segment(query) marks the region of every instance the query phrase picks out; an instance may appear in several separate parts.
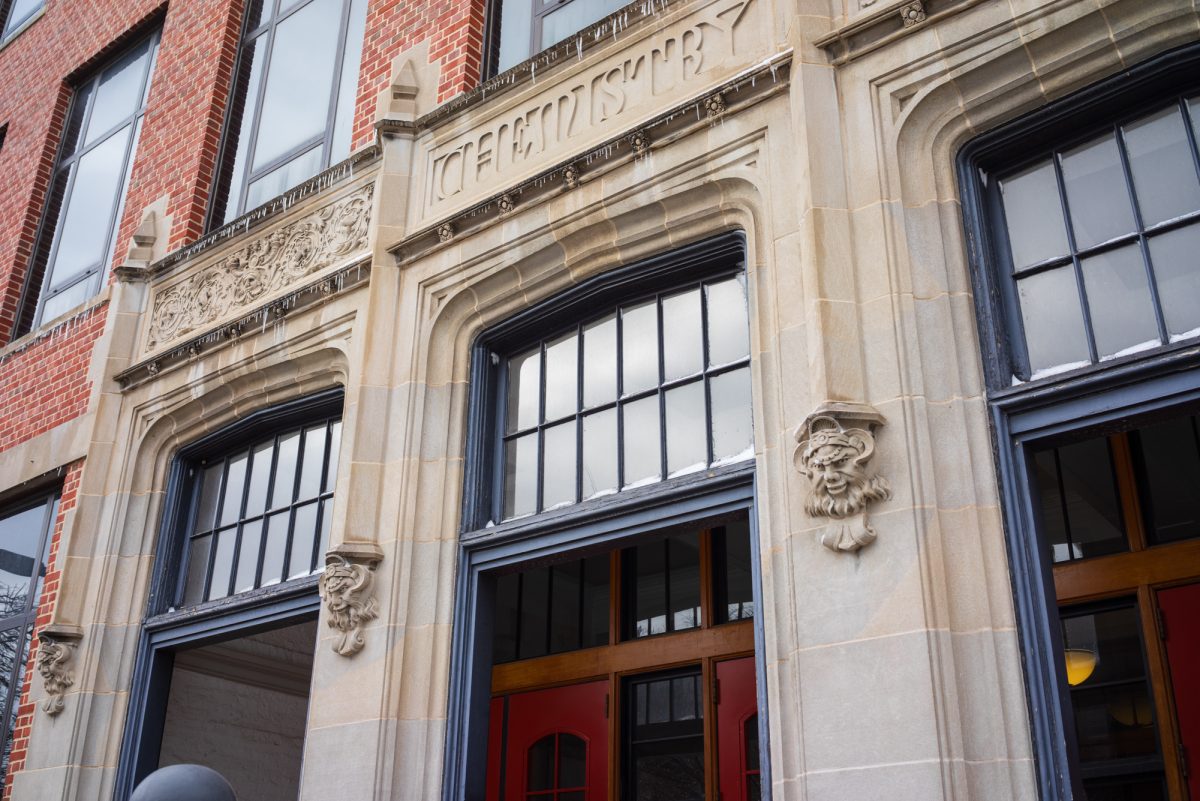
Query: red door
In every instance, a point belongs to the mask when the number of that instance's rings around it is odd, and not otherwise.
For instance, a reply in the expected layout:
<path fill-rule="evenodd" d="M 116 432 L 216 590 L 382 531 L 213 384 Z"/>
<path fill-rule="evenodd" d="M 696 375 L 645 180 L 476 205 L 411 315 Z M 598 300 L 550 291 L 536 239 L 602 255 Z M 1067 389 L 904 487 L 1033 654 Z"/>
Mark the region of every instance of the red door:
<path fill-rule="evenodd" d="M 756 682 L 754 657 L 716 662 L 715 667 L 719 691 L 717 710 L 718 786 L 723 801 L 757 801 L 760 797 L 758 751 Z"/>
<path fill-rule="evenodd" d="M 1165 641 L 1181 738 L 1189 764 L 1187 768 L 1190 797 L 1195 801 L 1200 799 L 1200 583 L 1158 592 L 1158 602 L 1162 613 L 1166 637 Z"/>
<path fill-rule="evenodd" d="M 608 681 L 589 683 L 516 694 L 492 701 L 489 730 L 488 801 L 499 801 L 501 781 L 504 786 L 503 801 L 603 801 L 607 798 L 608 778 L 608 722 L 606 716 Z M 507 728 L 504 724 L 504 702 L 507 706 Z"/>

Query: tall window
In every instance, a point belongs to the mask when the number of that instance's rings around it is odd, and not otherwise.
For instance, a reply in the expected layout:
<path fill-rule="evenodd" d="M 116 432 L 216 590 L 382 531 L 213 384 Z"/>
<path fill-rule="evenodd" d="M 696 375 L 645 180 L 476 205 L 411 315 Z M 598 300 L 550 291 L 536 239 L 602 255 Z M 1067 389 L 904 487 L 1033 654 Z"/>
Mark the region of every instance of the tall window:
<path fill-rule="evenodd" d="M 367 0 L 252 0 L 248 5 L 223 146 L 222 163 L 210 218 L 213 226 L 221 225 L 295 186 L 349 155 L 359 66 L 365 27 Z"/>
<path fill-rule="evenodd" d="M 0 4 L 0 41 L 6 40 L 16 33 L 44 7 L 45 0 L 3 0 Z"/>
<path fill-rule="evenodd" d="M 447 797 L 564 801 L 618 797 L 633 799 L 758 799 L 758 680 L 756 664 L 757 550 L 753 532 L 753 462 L 747 297 L 740 236 L 727 235 L 600 277 L 494 328 L 476 346 L 470 490 L 466 502 L 455 675 L 457 719 L 448 766 Z"/>
<path fill-rule="evenodd" d="M 586 26 L 616 11 L 627 4 L 626 0 L 502 0 L 493 0 L 490 12 L 493 18 L 492 29 L 494 39 L 496 71 L 503 71 L 570 36 Z"/>
<path fill-rule="evenodd" d="M 1200 152 L 1198 148 L 1200 47 L 1193 45 L 1153 59 L 975 140 L 960 157 L 964 212 L 973 256 L 973 279 L 1005 507 L 1005 520 L 1038 770 L 1044 798 L 1177 800 L 1200 797 L 1200 623 L 1200 381 L 1200 261 Z"/>
<path fill-rule="evenodd" d="M 38 607 L 46 571 L 54 522 L 57 516 L 59 497 L 55 494 L 37 500 L 0 509 L 0 710 L 4 739 L 3 751 L 0 757 L 0 788 L 6 781 L 21 690 L 24 680 Z"/>
<path fill-rule="evenodd" d="M 18 335 L 75 307 L 101 290 L 112 256 L 158 50 L 159 36 L 157 31 L 116 58 L 76 89 L 69 111 L 35 253 L 29 272 L 17 331 Z"/>

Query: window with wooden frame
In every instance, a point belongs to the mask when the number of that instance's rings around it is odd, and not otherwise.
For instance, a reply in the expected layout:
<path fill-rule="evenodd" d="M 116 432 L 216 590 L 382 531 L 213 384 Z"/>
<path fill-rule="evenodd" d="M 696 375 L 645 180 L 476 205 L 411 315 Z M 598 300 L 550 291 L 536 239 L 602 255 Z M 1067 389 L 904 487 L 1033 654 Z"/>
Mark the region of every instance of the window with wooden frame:
<path fill-rule="evenodd" d="M 487 332 L 477 345 L 472 387 L 474 405 L 461 557 L 446 797 L 552 801 L 758 799 L 763 792 L 759 742 L 767 721 L 760 701 L 757 545 L 754 537 L 748 318 L 741 235 L 726 235 L 596 278 Z M 591 436 L 594 420 L 608 421 L 605 436 Z"/>
<path fill-rule="evenodd" d="M 1042 797 L 1091 801 L 1200 798 L 1200 497 L 1200 355 L 1193 346 L 1200 322 L 1200 272 L 1189 244 L 1200 231 L 1200 157 L 1196 137 L 1200 45 L 1192 44 L 1156 57 L 975 139 L 959 156 L 959 174 L 999 474 L 1038 778 Z"/>

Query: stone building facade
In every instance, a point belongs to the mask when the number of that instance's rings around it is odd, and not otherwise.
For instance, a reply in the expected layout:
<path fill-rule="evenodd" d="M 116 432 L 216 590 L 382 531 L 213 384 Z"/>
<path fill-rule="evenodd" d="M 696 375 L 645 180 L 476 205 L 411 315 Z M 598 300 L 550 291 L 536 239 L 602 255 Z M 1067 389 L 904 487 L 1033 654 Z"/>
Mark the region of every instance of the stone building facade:
<path fill-rule="evenodd" d="M 194 761 L 222 771 L 243 798 L 360 799 L 1078 799 L 1199 797 L 1200 691 L 1199 618 L 1200 498 L 1200 318 L 1200 7 L 1177 0 L 647 0 L 632 2 L 297 0 L 67 3 L 0 2 L 0 223 L 0 564 L 13 613 L 0 620 L 6 798 L 123 800 L 157 766 Z"/>

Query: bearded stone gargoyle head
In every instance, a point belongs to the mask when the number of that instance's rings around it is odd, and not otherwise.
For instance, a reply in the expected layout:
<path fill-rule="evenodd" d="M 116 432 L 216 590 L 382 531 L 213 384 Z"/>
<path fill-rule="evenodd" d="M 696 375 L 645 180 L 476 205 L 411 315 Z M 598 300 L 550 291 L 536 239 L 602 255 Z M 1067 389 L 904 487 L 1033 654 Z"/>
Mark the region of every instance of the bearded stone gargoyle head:
<path fill-rule="evenodd" d="M 796 468 L 810 480 L 810 486 L 804 509 L 810 516 L 830 518 L 831 522 L 822 534 L 822 543 L 831 550 L 853 552 L 875 540 L 877 534 L 865 517 L 870 502 L 890 499 L 890 489 L 885 479 L 868 473 L 868 464 L 875 452 L 874 429 L 885 421 L 872 407 L 858 404 L 831 404 L 822 405 L 808 417 L 796 433 L 797 446 L 794 456 Z"/>

